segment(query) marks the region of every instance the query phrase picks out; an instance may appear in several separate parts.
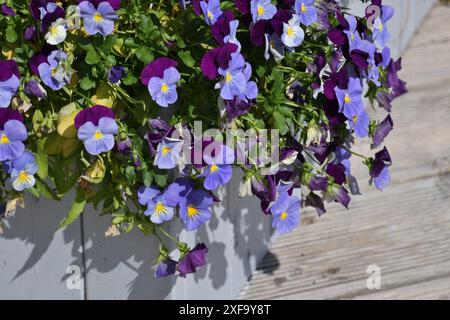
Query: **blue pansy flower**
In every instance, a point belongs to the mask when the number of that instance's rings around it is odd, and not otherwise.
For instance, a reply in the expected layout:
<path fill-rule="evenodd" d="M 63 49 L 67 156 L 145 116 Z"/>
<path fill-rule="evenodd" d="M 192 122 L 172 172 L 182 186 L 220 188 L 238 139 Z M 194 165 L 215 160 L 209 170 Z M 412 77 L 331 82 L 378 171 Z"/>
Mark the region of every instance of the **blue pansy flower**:
<path fill-rule="evenodd" d="M 17 191 L 22 191 L 26 189 L 34 187 L 36 181 L 34 175 L 38 172 L 38 167 L 35 161 L 35 157 L 32 153 L 28 151 L 24 151 L 20 157 L 12 161 L 10 170 L 11 170 L 10 174 L 11 176 L 10 180 L 12 183 L 13 188 Z"/>
<path fill-rule="evenodd" d="M 181 219 L 184 223 L 187 230 L 190 231 L 195 230 L 209 220 L 211 216 L 211 212 L 210 207 L 212 205 L 213 199 L 211 195 L 207 192 L 203 190 L 196 190 L 189 193 L 180 203 L 179 213 Z"/>
<path fill-rule="evenodd" d="M 245 93 L 246 83 L 247 83 L 245 75 L 243 72 L 245 65 L 245 61 L 243 57 L 240 53 L 232 53 L 230 62 L 227 69 L 218 68 L 218 73 L 223 77 L 223 81 L 216 86 L 221 89 L 220 94 L 223 99 L 227 100 L 231 100 L 235 97 Z"/>
<path fill-rule="evenodd" d="M 293 17 L 287 22 L 289 23 L 283 23 L 283 33 L 281 37 L 281 39 L 285 45 L 289 48 L 294 48 L 300 46 L 304 39 L 304 35 L 305 35 L 303 30 L 300 26 L 300 19 L 298 15 L 293 15 Z"/>
<path fill-rule="evenodd" d="M 114 22 L 118 19 L 118 15 L 116 13 L 111 4 L 105 1 L 98 4 L 97 9 L 90 1 L 84 1 L 79 4 L 80 11 L 80 15 L 83 19 L 85 28 L 87 33 L 91 35 L 100 34 L 106 36 L 112 33 L 114 29 Z"/>
<path fill-rule="evenodd" d="M 271 207 L 270 211 L 273 217 L 272 227 L 276 228 L 281 234 L 287 233 L 292 231 L 299 225 L 300 221 L 300 200 L 294 196 L 285 195 L 280 199 Z"/>
<path fill-rule="evenodd" d="M 232 165 L 234 163 L 235 159 L 234 151 L 226 145 L 221 145 L 216 155 L 204 155 L 204 160 L 207 165 L 203 172 L 201 176 L 205 177 L 204 184 L 205 189 L 210 190 L 216 190 L 220 186 L 227 184 L 231 179 L 233 170 Z"/>
<path fill-rule="evenodd" d="M 138 202 L 142 205 L 147 206 L 147 210 L 143 213 L 147 216 L 150 216 L 150 220 L 154 223 L 158 224 L 162 224 L 163 222 L 168 221 L 172 219 L 174 215 L 174 208 L 168 205 L 165 197 L 165 193 L 160 191 L 157 187 L 148 187 L 142 186 L 138 191 Z"/>
<path fill-rule="evenodd" d="M 296 13 L 299 17 L 300 22 L 306 26 L 308 26 L 314 23 L 317 19 L 317 10 L 314 5 L 315 1 L 316 0 L 296 0 L 295 3 L 294 7 Z"/>
<path fill-rule="evenodd" d="M 67 60 L 67 56 L 62 50 L 56 50 L 51 52 L 47 59 L 48 63 L 44 62 L 39 65 L 38 68 L 39 75 L 43 82 L 49 87 L 54 90 L 60 90 L 65 84 L 69 83 L 71 74 L 68 70 L 65 61 Z"/>
<path fill-rule="evenodd" d="M 180 159 L 180 154 L 182 150 L 183 144 L 182 140 L 167 138 L 165 138 L 158 144 L 154 162 L 154 163 L 158 168 L 163 169 L 171 169 L 176 167 Z"/>
<path fill-rule="evenodd" d="M 13 160 L 21 156 L 25 149 L 23 142 L 27 139 L 28 135 L 26 128 L 22 122 L 18 120 L 13 119 L 7 121 L 4 125 L 3 130 L 0 130 L 0 161 Z"/>
<path fill-rule="evenodd" d="M 362 112 L 364 108 L 362 100 L 362 96 L 363 90 L 360 80 L 356 78 L 350 78 L 349 80 L 348 87 L 345 91 L 337 87 L 336 86 L 335 91 L 339 104 L 339 112 L 343 112 L 347 119 L 352 120 L 354 116 L 358 116 Z"/>
<path fill-rule="evenodd" d="M 382 12 L 381 17 L 375 18 L 373 25 L 373 32 L 372 37 L 376 46 L 383 49 L 391 38 L 391 34 L 389 32 L 387 28 L 387 23 L 392 17 L 394 13 L 394 8 L 390 6 L 382 6 Z"/>
<path fill-rule="evenodd" d="M 362 111 L 359 115 L 355 115 L 352 119 L 349 119 L 349 124 L 351 128 L 355 131 L 356 136 L 363 138 L 368 136 L 368 132 L 369 128 L 370 118 L 366 111 Z"/>
<path fill-rule="evenodd" d="M 206 21 L 208 24 L 212 26 L 222 14 L 222 12 L 220 8 L 220 0 L 209 0 L 208 4 L 204 1 L 201 1 L 200 4 L 202 10 Z"/>
<path fill-rule="evenodd" d="M 253 20 L 253 22 L 256 22 L 262 20 L 267 20 L 272 19 L 275 14 L 276 14 L 277 10 L 276 6 L 272 4 L 270 0 L 252 0 L 250 4 L 250 9 Z"/>
<path fill-rule="evenodd" d="M 84 123 L 78 130 L 78 138 L 83 142 L 85 147 L 89 154 L 93 155 L 97 155 L 103 152 L 107 152 L 113 149 L 115 141 L 114 136 L 118 131 L 118 127 L 116 121 L 113 119 L 108 117 L 104 117 L 98 120 L 98 126 L 94 125 L 91 121 Z"/>

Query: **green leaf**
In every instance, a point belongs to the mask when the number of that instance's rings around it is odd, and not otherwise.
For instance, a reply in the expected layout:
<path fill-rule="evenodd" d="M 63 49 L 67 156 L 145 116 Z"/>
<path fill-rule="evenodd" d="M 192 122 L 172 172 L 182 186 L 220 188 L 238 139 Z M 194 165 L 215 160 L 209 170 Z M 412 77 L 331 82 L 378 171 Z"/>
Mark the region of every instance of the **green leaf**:
<path fill-rule="evenodd" d="M 283 114 L 282 115 L 279 111 L 275 111 L 273 114 L 273 117 L 275 125 L 280 131 L 281 136 L 282 135 L 284 135 L 287 133 L 288 129 L 287 122 L 286 124 L 286 119 Z"/>
<path fill-rule="evenodd" d="M 6 39 L 8 42 L 12 43 L 16 42 L 18 36 L 14 29 L 10 26 L 8 27 L 7 27 L 5 31 Z"/>
<path fill-rule="evenodd" d="M 92 49 L 88 51 L 86 55 L 85 60 L 87 64 L 92 65 L 97 64 L 100 60 L 100 58 L 98 54 L 97 54 L 95 49 Z"/>
<path fill-rule="evenodd" d="M 64 227 L 69 225 L 75 221 L 81 214 L 84 210 L 86 205 L 86 200 L 84 191 L 81 189 L 77 189 L 76 196 L 71 208 L 66 218 L 62 220 L 59 226 L 60 227 Z"/>
<path fill-rule="evenodd" d="M 192 56 L 190 52 L 191 51 L 178 51 L 178 56 L 183 62 L 186 66 L 191 67 L 191 68 L 195 66 L 196 61 L 195 60 Z"/>
<path fill-rule="evenodd" d="M 146 47 L 142 47 L 136 51 L 136 56 L 138 59 L 146 64 L 147 64 L 154 59 L 154 57 L 153 53 L 150 48 Z"/>
<path fill-rule="evenodd" d="M 158 186 L 162 187 L 166 186 L 167 181 L 168 177 L 167 174 L 163 173 L 159 174 L 155 172 L 154 171 L 153 177 L 155 182 Z"/>
<path fill-rule="evenodd" d="M 43 179 L 47 178 L 48 174 L 48 156 L 46 153 L 42 152 L 38 152 L 35 156 L 35 160 L 37 164 L 38 168 L 38 172 L 37 173 L 40 178 Z"/>
<path fill-rule="evenodd" d="M 129 86 L 134 85 L 138 81 L 137 77 L 135 77 L 130 71 L 127 76 L 128 77 L 126 77 L 122 80 L 123 84 Z"/>
<path fill-rule="evenodd" d="M 80 83 L 80 86 L 82 89 L 87 91 L 95 87 L 96 85 L 95 81 L 92 80 L 87 76 L 83 78 Z"/>

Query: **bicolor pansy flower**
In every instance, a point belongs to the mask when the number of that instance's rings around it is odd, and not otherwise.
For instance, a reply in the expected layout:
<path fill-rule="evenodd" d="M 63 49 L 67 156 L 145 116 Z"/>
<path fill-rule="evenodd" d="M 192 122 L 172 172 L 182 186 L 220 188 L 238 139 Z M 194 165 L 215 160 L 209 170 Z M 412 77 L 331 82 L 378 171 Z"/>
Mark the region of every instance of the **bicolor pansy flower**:
<path fill-rule="evenodd" d="M 0 108 L 7 108 L 10 104 L 12 99 L 16 93 L 20 84 L 19 77 L 19 72 L 17 64 L 14 60 L 5 60 L 7 61 L 0 60 Z"/>

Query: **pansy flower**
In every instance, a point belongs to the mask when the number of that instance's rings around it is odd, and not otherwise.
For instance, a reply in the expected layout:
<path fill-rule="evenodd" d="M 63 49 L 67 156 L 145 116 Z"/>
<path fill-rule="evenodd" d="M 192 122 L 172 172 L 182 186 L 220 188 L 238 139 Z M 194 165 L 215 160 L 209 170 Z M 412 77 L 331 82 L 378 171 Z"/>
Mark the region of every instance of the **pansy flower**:
<path fill-rule="evenodd" d="M 212 26 L 222 14 L 222 12 L 220 8 L 220 0 L 209 0 L 208 2 L 202 1 L 200 3 L 201 8 L 203 12 L 203 14 L 208 25 Z"/>
<path fill-rule="evenodd" d="M 181 219 L 184 223 L 187 230 L 190 231 L 194 230 L 198 228 L 211 218 L 211 213 L 210 207 L 213 203 L 213 199 L 211 195 L 207 192 L 203 190 L 192 190 L 180 204 L 179 213 Z"/>
<path fill-rule="evenodd" d="M 19 72 L 17 64 L 14 60 L 5 60 L 7 61 L 0 60 L 0 108 L 7 108 L 10 104 L 13 97 L 16 93 L 20 84 L 19 77 Z"/>
<path fill-rule="evenodd" d="M 171 169 L 176 167 L 180 159 L 180 154 L 182 150 L 183 145 L 183 141 L 178 139 L 173 139 L 165 137 L 162 141 L 158 144 L 154 161 L 154 163 L 158 168 L 163 169 Z"/>
<path fill-rule="evenodd" d="M 177 62 L 168 58 L 162 57 L 153 61 L 142 70 L 141 75 L 141 80 L 143 84 L 147 86 L 150 94 L 153 100 L 162 107 L 168 107 L 169 104 L 175 103 L 178 98 L 178 95 L 176 89 L 177 84 L 180 79 L 180 75 L 176 68 L 179 64 Z"/>
<path fill-rule="evenodd" d="M 348 39 L 350 52 L 355 48 L 357 47 L 361 39 L 361 38 L 357 29 L 357 21 L 355 17 L 351 15 L 345 17 L 349 27 L 346 31 L 345 29 L 344 32 L 347 36 Z"/>
<path fill-rule="evenodd" d="M 349 78 L 348 87 L 346 90 L 341 89 L 337 86 L 334 90 L 339 103 L 339 112 L 343 112 L 347 118 L 352 120 L 354 116 L 358 116 L 362 112 L 364 108 L 362 100 L 362 96 L 363 90 L 360 80 L 356 78 Z"/>
<path fill-rule="evenodd" d="M 24 88 L 24 91 L 28 94 L 35 97 L 39 100 L 46 97 L 47 96 L 47 92 L 39 82 L 33 79 L 26 83 L 26 84 Z"/>
<path fill-rule="evenodd" d="M 60 18 L 51 24 L 51 25 L 48 29 L 48 31 L 45 36 L 45 39 L 47 43 L 51 45 L 55 45 L 59 44 L 65 40 L 67 35 L 67 27 L 66 22 L 64 19 Z"/>
<path fill-rule="evenodd" d="M 392 163 L 391 157 L 386 147 L 375 154 L 375 158 L 370 169 L 369 173 L 371 177 L 370 181 L 374 183 L 377 189 L 382 190 L 387 187 L 390 183 L 391 179 L 390 174 L 389 167 Z"/>
<path fill-rule="evenodd" d="M 11 162 L 11 170 L 10 174 L 11 176 L 10 180 L 12 183 L 13 188 L 17 191 L 22 191 L 26 189 L 34 187 L 36 181 L 34 177 L 38 170 L 38 167 L 35 161 L 35 157 L 32 153 L 28 151 L 24 151 L 21 156 Z"/>
<path fill-rule="evenodd" d="M 14 160 L 22 155 L 25 149 L 23 142 L 28 138 L 28 134 L 21 115 L 17 110 L 13 110 L 8 108 L 0 108 L 0 161 Z"/>
<path fill-rule="evenodd" d="M 300 200 L 294 196 L 284 196 L 283 201 L 278 201 L 271 207 L 270 211 L 273 217 L 272 227 L 276 228 L 281 234 L 287 233 L 292 231 L 299 225 L 300 221 Z"/>
<path fill-rule="evenodd" d="M 300 22 L 306 26 L 308 26 L 316 22 L 317 18 L 317 10 L 314 5 L 315 1 L 316 0 L 296 0 L 294 6 L 296 14 L 300 16 L 299 17 Z"/>
<path fill-rule="evenodd" d="M 56 4 L 54 0 L 31 0 L 30 5 L 30 9 L 32 16 L 34 20 L 40 20 L 41 22 L 40 28 L 41 32 L 45 33 L 48 28 L 52 23 L 60 18 L 65 18 L 65 12 L 63 8 Z"/>
<path fill-rule="evenodd" d="M 159 263 L 155 272 L 155 277 L 160 278 L 172 275 L 176 272 L 177 262 L 169 258 L 166 258 L 166 259 L 162 261 Z"/>
<path fill-rule="evenodd" d="M 276 6 L 271 3 L 271 0 L 252 0 L 250 4 L 250 9 L 253 20 L 253 22 L 256 22 L 262 20 L 268 20 L 270 19 L 276 14 L 277 10 Z"/>
<path fill-rule="evenodd" d="M 383 141 L 386 136 L 393 130 L 393 121 L 389 113 L 384 120 L 379 124 L 375 130 L 373 137 L 373 144 L 376 146 L 380 145 Z"/>
<path fill-rule="evenodd" d="M 47 59 L 48 62 L 41 63 L 38 67 L 39 76 L 45 84 L 49 87 L 54 90 L 59 90 L 70 81 L 71 72 L 67 68 L 66 64 L 67 56 L 62 50 L 56 50 L 51 52 Z"/>
<path fill-rule="evenodd" d="M 247 62 L 244 67 L 242 71 L 245 77 L 246 83 L 244 92 L 240 95 L 239 94 L 239 99 L 242 101 L 252 100 L 257 98 L 258 93 L 258 89 L 257 85 L 255 81 L 250 81 L 252 73 L 252 69 L 251 65 Z"/>
<path fill-rule="evenodd" d="M 15 14 L 16 14 L 14 10 L 5 3 L 1 5 L 1 9 L 0 9 L 2 14 L 6 16 L 15 16 Z"/>
<path fill-rule="evenodd" d="M 293 15 L 293 17 L 287 22 L 289 23 L 283 23 L 283 33 L 281 37 L 281 39 L 285 45 L 289 48 L 294 48 L 300 46 L 304 39 L 304 32 L 302 28 L 300 26 L 300 20 L 298 15 Z"/>
<path fill-rule="evenodd" d="M 118 15 L 116 13 L 114 9 L 109 2 L 105 1 L 101 2 L 96 6 L 89 1 L 84 1 L 79 4 L 80 11 L 80 15 L 83 19 L 85 28 L 87 33 L 91 35 L 100 34 L 106 36 L 112 33 L 114 29 L 114 22 L 118 19 Z"/>
<path fill-rule="evenodd" d="M 359 115 L 356 115 L 351 118 L 353 119 L 349 119 L 349 124 L 351 129 L 353 129 L 357 137 L 362 138 L 367 137 L 369 128 L 370 118 L 366 111 L 363 110 Z"/>
<path fill-rule="evenodd" d="M 239 24 L 239 20 L 233 20 L 229 22 L 229 27 L 230 31 L 228 35 L 223 38 L 223 42 L 226 43 L 232 43 L 236 45 L 238 47 L 237 52 L 240 52 L 241 48 L 241 44 L 237 38 L 237 31 Z"/>
<path fill-rule="evenodd" d="M 281 39 L 275 34 L 269 35 L 271 34 L 265 34 L 265 48 L 264 59 L 269 60 L 271 53 L 274 58 L 276 62 L 280 62 L 284 57 L 285 46 Z"/>
<path fill-rule="evenodd" d="M 204 181 L 204 185 L 205 189 L 210 190 L 216 190 L 220 186 L 227 184 L 231 180 L 233 171 L 232 164 L 234 163 L 235 159 L 234 151 L 226 145 L 219 145 L 217 152 L 217 154 L 213 155 L 204 154 L 203 158 L 207 165 L 203 172 L 201 176 L 205 178 Z"/>
<path fill-rule="evenodd" d="M 372 37 L 376 46 L 383 49 L 391 38 L 391 34 L 389 32 L 387 28 L 387 23 L 392 17 L 394 13 L 394 8 L 390 6 L 382 6 L 382 12 L 381 17 L 375 18 L 373 25 L 373 32 Z"/>
<path fill-rule="evenodd" d="M 118 133 L 118 128 L 113 111 L 106 107 L 102 106 L 95 106 L 79 112 L 75 118 L 75 128 L 78 129 L 78 138 L 83 142 L 85 147 L 89 154 L 95 155 L 112 150 L 115 143 L 114 135 Z M 110 111 L 104 110 L 109 109 Z"/>
<path fill-rule="evenodd" d="M 114 66 L 109 70 L 107 75 L 108 81 L 115 84 L 119 82 L 120 80 L 126 76 L 126 72 L 125 67 L 118 65 L 119 66 Z"/>
<path fill-rule="evenodd" d="M 165 198 L 164 192 L 161 192 L 158 188 L 154 187 L 148 187 L 142 186 L 138 192 L 138 202 L 142 205 L 147 206 L 147 210 L 143 213 L 147 216 L 150 216 L 150 220 L 154 223 L 158 224 L 162 224 L 163 222 L 168 221 L 172 219 L 174 215 L 174 208 L 169 206 L 168 205 Z"/>
<path fill-rule="evenodd" d="M 229 63 L 228 68 L 219 68 L 218 73 L 223 77 L 223 81 L 218 84 L 217 87 L 220 88 L 220 95 L 223 99 L 227 100 L 231 100 L 235 97 L 245 93 L 246 83 L 247 83 L 245 75 L 243 72 L 245 65 L 245 61 L 242 55 L 236 52 L 231 55 L 231 59 Z"/>
<path fill-rule="evenodd" d="M 208 249 L 204 243 L 198 243 L 196 247 L 189 251 L 179 263 L 177 269 L 180 273 L 180 277 L 184 277 L 188 274 L 194 273 L 198 270 L 196 269 L 203 266 L 206 264 L 206 256 Z"/>

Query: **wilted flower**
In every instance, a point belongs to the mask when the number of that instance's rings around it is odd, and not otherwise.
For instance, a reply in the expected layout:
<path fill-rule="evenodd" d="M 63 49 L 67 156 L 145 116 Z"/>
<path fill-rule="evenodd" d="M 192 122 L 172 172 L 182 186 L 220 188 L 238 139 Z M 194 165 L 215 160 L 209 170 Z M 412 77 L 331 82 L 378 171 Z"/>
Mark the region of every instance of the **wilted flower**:
<path fill-rule="evenodd" d="M 31 95 L 39 99 L 45 98 L 47 95 L 47 93 L 45 89 L 35 80 L 31 80 L 25 85 L 24 90 L 27 94 Z"/>
<path fill-rule="evenodd" d="M 125 68 L 126 67 L 120 66 L 113 66 L 108 72 L 108 76 L 107 74 L 108 80 L 112 83 L 117 83 L 126 75 Z"/>
<path fill-rule="evenodd" d="M 177 269 L 180 272 L 180 276 L 185 277 L 186 274 L 195 273 L 198 268 L 204 266 L 206 263 L 206 255 L 208 250 L 204 243 L 199 243 L 190 251 L 186 255 L 179 263 Z"/>

